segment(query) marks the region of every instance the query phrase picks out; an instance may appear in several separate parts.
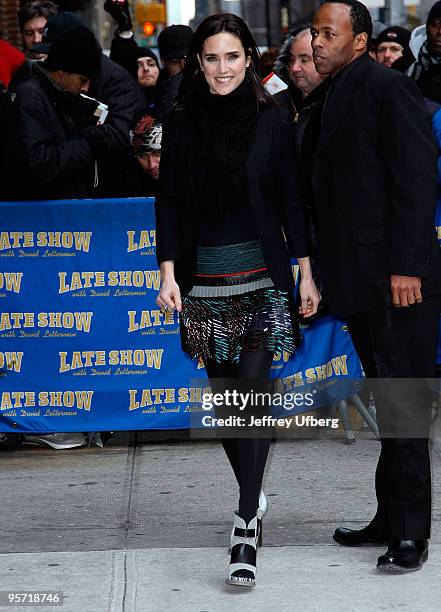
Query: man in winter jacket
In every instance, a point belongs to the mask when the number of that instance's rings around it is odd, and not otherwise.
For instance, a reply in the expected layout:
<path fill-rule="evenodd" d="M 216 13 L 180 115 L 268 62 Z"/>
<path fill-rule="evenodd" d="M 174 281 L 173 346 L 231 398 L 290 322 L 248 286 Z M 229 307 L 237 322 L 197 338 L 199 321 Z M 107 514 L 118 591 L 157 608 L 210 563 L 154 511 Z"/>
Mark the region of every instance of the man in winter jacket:
<path fill-rule="evenodd" d="M 157 81 L 156 98 L 156 113 L 162 120 L 169 114 L 176 100 L 183 75 L 183 71 L 185 64 L 185 59 L 191 43 L 193 33 L 190 27 L 185 25 L 171 25 L 164 29 L 158 37 L 158 46 L 160 55 L 164 68 L 161 72 Z"/>
<path fill-rule="evenodd" d="M 113 39 L 111 43 L 110 55 L 110 59 L 125 68 L 134 78 L 142 88 L 145 96 L 145 106 L 153 110 L 155 106 L 156 83 L 160 72 L 159 59 L 152 50 L 144 46 L 139 46 L 134 37 L 132 29 L 132 23 L 128 0 L 106 0 L 104 8 L 114 19 L 118 25 Z"/>
<path fill-rule="evenodd" d="M 415 80 L 424 97 L 429 98 L 437 102 L 441 102 L 441 82 L 440 78 L 441 70 L 441 1 L 437 1 L 431 8 L 428 15 L 426 25 L 427 39 L 422 45 L 419 51 L 417 60 L 409 67 L 407 73 L 411 78 Z"/>
<path fill-rule="evenodd" d="M 288 88 L 276 94 L 274 98 L 279 105 L 287 109 L 295 118 L 303 106 L 305 100 L 323 81 L 325 77 L 317 72 L 313 60 L 311 42 L 312 37 L 309 29 L 303 29 L 294 36 L 290 37 L 284 46 L 285 50 L 279 57 L 279 69 L 289 81 Z"/>
<path fill-rule="evenodd" d="M 409 58 L 413 61 L 414 57 L 409 47 L 411 32 L 405 28 L 398 26 L 391 26 L 382 31 L 378 37 L 376 42 L 377 44 L 375 53 L 377 62 L 387 67 L 393 67 L 393 64 L 398 60 L 404 61 L 403 59 Z"/>
<path fill-rule="evenodd" d="M 134 117 L 145 108 L 145 99 L 141 88 L 124 68 L 112 61 L 101 53 L 101 70 L 98 76 L 91 80 L 88 95 L 107 105 L 109 113 L 105 123 L 110 145 L 108 151 L 97 160 L 97 170 L 95 184 L 92 196 L 96 198 L 111 197 L 124 197 L 123 189 L 125 168 L 131 153 L 130 148 L 129 133 Z M 48 53 L 51 46 L 58 38 L 63 36 L 70 30 L 79 26 L 86 27 L 82 19 L 73 13 L 66 12 L 51 16 L 48 20 L 46 32 L 42 42 L 34 46 L 34 50 L 43 53 Z"/>
<path fill-rule="evenodd" d="M 104 127 L 86 127 L 93 113 L 79 95 L 88 91 L 91 79 L 97 78 L 101 70 L 101 50 L 90 30 L 81 26 L 69 32 L 54 44 L 45 63 L 32 63 L 10 87 L 10 102 L 6 109 L 7 120 L 5 126 L 9 133 L 5 143 L 3 166 L 7 183 L 4 199 L 19 200 L 76 198 L 90 197 L 93 190 L 93 172 L 94 162 L 109 146 Z"/>
<path fill-rule="evenodd" d="M 135 124 L 130 134 L 133 156 L 132 162 L 128 169 L 127 178 L 127 188 L 128 195 L 135 196 L 151 196 L 156 197 L 158 188 L 162 138 L 162 123 L 150 110 L 140 115 Z"/>

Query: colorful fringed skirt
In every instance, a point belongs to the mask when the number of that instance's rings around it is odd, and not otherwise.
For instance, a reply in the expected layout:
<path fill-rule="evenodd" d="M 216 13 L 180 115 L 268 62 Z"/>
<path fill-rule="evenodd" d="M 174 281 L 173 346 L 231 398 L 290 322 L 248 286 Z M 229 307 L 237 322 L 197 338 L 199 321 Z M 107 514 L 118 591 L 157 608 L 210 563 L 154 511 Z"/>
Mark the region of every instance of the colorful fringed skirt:
<path fill-rule="evenodd" d="M 180 316 L 180 325 L 182 349 L 193 357 L 220 362 L 237 363 L 242 353 L 261 350 L 267 350 L 279 354 L 283 351 L 293 353 L 301 341 L 301 334 L 291 293 L 277 290 L 268 274 L 260 240 L 217 247 L 198 247 L 195 284 L 189 294 L 183 298 L 183 306 Z"/>

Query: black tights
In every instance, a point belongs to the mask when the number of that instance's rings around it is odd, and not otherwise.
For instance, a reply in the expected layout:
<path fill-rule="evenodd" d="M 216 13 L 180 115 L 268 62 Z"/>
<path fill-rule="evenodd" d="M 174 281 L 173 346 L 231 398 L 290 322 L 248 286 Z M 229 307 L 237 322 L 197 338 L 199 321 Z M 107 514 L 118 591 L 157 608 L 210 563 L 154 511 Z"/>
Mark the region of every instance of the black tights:
<path fill-rule="evenodd" d="M 271 441 L 271 436 L 267 429 L 264 429 L 260 438 L 221 438 L 222 444 L 236 477 L 240 491 L 238 515 L 248 523 L 255 516 L 259 503 L 259 495 L 263 476 Z M 210 381 L 217 378 L 230 379 L 252 379 L 262 381 L 262 385 L 266 383 L 273 358 L 273 352 L 263 350 L 242 354 L 238 364 L 220 363 L 210 361 L 205 364 L 207 373 Z M 214 380 L 211 385 L 216 386 Z"/>

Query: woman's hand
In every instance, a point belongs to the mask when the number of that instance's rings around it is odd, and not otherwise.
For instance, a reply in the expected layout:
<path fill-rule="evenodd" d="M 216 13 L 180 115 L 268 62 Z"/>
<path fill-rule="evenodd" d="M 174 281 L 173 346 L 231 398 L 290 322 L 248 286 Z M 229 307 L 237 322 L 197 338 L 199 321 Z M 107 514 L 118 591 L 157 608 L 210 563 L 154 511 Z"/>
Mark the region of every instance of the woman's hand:
<path fill-rule="evenodd" d="M 321 299 L 321 295 L 316 286 L 311 276 L 305 279 L 301 279 L 299 288 L 299 292 L 301 300 L 301 304 L 299 308 L 299 314 L 305 318 L 310 317 L 316 314 Z"/>
<path fill-rule="evenodd" d="M 172 312 L 175 308 L 179 313 L 182 309 L 182 305 L 180 289 L 174 278 L 174 262 L 172 261 L 161 262 L 161 286 L 159 294 L 156 300 L 156 302 L 161 308 Z"/>

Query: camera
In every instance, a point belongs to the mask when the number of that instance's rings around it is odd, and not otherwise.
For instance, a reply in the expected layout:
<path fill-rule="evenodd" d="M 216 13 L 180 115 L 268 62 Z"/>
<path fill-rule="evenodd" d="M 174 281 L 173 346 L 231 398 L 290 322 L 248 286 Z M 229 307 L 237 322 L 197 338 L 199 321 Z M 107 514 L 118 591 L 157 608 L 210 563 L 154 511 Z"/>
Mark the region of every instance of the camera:
<path fill-rule="evenodd" d="M 85 99 L 92 103 L 97 104 L 92 114 L 94 121 L 95 125 L 101 125 L 105 123 L 108 113 L 108 105 L 97 100 L 85 94 L 81 93 L 80 96 Z"/>

